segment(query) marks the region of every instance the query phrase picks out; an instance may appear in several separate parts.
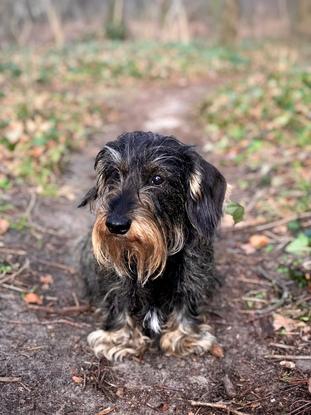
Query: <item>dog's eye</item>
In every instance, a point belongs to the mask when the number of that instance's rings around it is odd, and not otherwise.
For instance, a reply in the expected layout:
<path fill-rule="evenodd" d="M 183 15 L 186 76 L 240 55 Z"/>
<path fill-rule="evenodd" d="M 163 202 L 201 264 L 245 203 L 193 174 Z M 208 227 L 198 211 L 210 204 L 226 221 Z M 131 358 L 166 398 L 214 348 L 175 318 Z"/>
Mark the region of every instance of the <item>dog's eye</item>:
<path fill-rule="evenodd" d="M 151 182 L 154 185 L 158 185 L 162 184 L 163 180 L 164 179 L 160 176 L 158 175 L 156 175 L 152 177 Z"/>

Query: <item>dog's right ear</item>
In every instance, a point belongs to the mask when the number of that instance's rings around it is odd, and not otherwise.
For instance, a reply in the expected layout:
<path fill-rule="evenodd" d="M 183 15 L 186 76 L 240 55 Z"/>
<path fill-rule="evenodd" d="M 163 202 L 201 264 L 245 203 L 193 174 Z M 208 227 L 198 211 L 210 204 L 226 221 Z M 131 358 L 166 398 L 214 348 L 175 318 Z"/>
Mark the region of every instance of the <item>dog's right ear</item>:
<path fill-rule="evenodd" d="M 98 191 L 97 186 L 95 186 L 91 188 L 85 195 L 78 206 L 78 208 L 83 207 L 84 207 L 88 204 L 91 203 L 96 200 L 98 195 Z"/>

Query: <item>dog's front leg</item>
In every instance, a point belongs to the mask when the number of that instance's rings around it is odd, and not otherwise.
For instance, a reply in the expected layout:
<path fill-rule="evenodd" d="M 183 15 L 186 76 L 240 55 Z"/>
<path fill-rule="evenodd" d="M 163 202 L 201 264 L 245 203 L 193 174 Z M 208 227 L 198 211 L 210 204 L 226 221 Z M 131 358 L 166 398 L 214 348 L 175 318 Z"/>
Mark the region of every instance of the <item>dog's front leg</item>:
<path fill-rule="evenodd" d="M 144 336 L 133 320 L 128 314 L 125 313 L 119 316 L 118 326 L 113 326 L 109 325 L 109 329 L 106 328 L 94 331 L 88 335 L 88 343 L 97 357 L 104 357 L 109 360 L 121 360 L 127 356 L 141 356 L 144 352 L 148 344 L 149 338 Z"/>
<path fill-rule="evenodd" d="M 191 316 L 183 309 L 181 310 L 175 310 L 170 316 L 167 322 L 160 340 L 160 346 L 167 356 L 186 356 L 193 353 L 201 355 L 202 354 L 213 349 L 214 345 L 217 344 L 216 339 L 212 333 L 211 335 L 211 327 L 201 319 Z"/>

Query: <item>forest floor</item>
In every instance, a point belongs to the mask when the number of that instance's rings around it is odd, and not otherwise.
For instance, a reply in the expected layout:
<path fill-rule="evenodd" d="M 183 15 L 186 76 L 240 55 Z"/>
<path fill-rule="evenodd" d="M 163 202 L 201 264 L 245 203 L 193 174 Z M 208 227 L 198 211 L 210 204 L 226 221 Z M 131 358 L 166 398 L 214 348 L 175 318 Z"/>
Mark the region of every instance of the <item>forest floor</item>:
<path fill-rule="evenodd" d="M 284 226 L 290 221 L 272 222 L 262 227 L 249 216 L 244 224 L 234 227 L 226 217 L 215 244 L 218 269 L 223 278 L 223 284 L 215 294 L 210 307 L 210 321 L 224 350 L 224 357 L 220 359 L 210 355 L 175 358 L 163 356 L 160 352 L 147 352 L 141 360 L 135 359 L 113 364 L 97 360 L 87 346 L 86 338 L 96 325 L 94 313 L 79 295 L 79 241 L 86 233 L 94 218 L 87 210 L 76 209 L 79 199 L 94 181 L 93 164 L 94 158 L 103 145 L 124 131 L 149 130 L 176 135 L 184 142 L 194 144 L 205 155 L 206 137 L 197 116 L 199 104 L 223 81 L 207 79 L 175 86 L 166 84 L 127 86 L 121 90 L 112 88 L 105 92 L 105 105 L 109 105 L 109 115 L 103 128 L 88 141 L 81 151 L 72 153 L 64 173 L 56 183 L 62 194 L 58 197 L 40 196 L 31 188 L 20 184 L 7 191 L 3 197 L 6 204 L 15 203 L 11 214 L 15 226 L 3 233 L 0 245 L 1 262 L 13 266 L 10 272 L 0 271 L 0 414 L 62 415 L 151 414 L 157 413 L 198 415 L 227 414 L 307 414 L 311 410 L 310 379 L 311 368 L 309 320 L 298 319 L 310 305 L 310 292 L 278 272 L 280 251 L 262 249 L 249 237 L 284 238 Z M 233 188 L 248 173 L 242 163 L 233 168 L 211 151 L 206 157 L 221 170 Z M 252 188 L 241 188 L 237 185 L 232 195 L 233 200 L 243 200 L 250 213 L 256 191 Z"/>

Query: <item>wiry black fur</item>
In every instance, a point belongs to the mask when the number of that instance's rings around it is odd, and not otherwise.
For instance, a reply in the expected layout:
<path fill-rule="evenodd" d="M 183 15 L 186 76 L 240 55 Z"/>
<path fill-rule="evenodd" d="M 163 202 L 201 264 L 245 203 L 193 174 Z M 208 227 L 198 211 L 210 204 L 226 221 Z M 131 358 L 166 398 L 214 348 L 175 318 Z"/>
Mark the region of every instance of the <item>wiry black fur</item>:
<path fill-rule="evenodd" d="M 150 278 L 144 286 L 134 278 L 122 278 L 111 270 L 102 269 L 96 262 L 92 253 L 91 235 L 86 238 L 81 257 L 81 270 L 86 282 L 88 295 L 103 312 L 102 330 L 113 330 L 119 328 L 121 314 L 126 311 L 139 325 L 143 326 L 143 320 L 149 310 L 155 309 L 159 311 L 164 325 L 172 311 L 176 312 L 195 326 L 206 312 L 208 296 L 211 292 L 216 281 L 212 242 L 214 233 L 221 216 L 226 186 L 225 180 L 216 168 L 199 156 L 191 146 L 184 145 L 174 138 L 151 133 L 135 132 L 121 135 L 116 141 L 108 143 L 109 147 L 117 150 L 125 161 L 123 174 L 132 176 L 130 192 L 137 195 L 141 189 L 150 184 L 150 177 L 160 171 L 165 180 L 162 185 L 152 188 L 152 198 L 157 216 L 167 227 L 167 233 L 174 224 L 182 225 L 185 241 L 183 248 L 176 254 L 168 257 L 164 272 L 156 279 Z M 97 156 L 95 164 L 97 168 L 98 182 L 86 195 L 79 206 L 84 206 L 101 198 L 99 184 L 102 175 L 110 180 L 118 180 L 113 161 L 105 147 Z M 201 189 L 202 197 L 195 201 L 190 195 L 189 180 L 194 171 L 199 171 L 202 177 Z M 146 326 L 143 331 L 150 337 L 153 333 Z M 135 212 L 135 203 L 128 209 Z M 152 161 L 160 157 L 153 167 Z"/>

